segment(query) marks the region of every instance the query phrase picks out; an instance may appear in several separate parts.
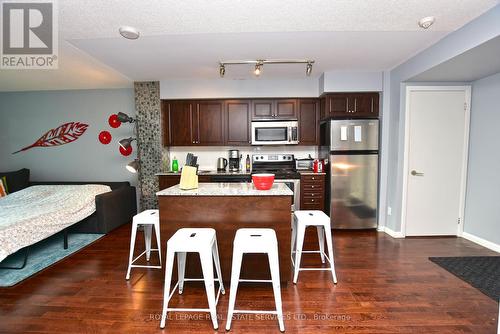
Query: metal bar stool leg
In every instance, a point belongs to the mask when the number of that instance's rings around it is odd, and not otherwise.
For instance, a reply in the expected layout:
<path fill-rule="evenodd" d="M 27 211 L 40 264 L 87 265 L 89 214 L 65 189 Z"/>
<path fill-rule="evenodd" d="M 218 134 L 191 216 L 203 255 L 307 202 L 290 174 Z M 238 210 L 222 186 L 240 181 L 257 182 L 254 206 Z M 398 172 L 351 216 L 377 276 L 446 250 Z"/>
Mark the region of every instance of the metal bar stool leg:
<path fill-rule="evenodd" d="M 160 328 L 165 328 L 166 316 L 169 302 L 170 298 L 170 289 L 172 274 L 173 265 L 175 253 L 167 249 L 166 259 L 165 274 L 164 290 L 162 315 L 161 319 Z"/>
<path fill-rule="evenodd" d="M 181 294 L 183 293 L 184 280 L 185 276 L 185 270 L 186 256 L 186 252 L 178 252 L 177 255 L 178 275 L 178 281 L 179 285 L 178 288 L 179 288 L 178 293 Z"/>
<path fill-rule="evenodd" d="M 218 328 L 218 324 L 216 310 L 216 306 L 214 286 L 214 276 L 213 269 L 212 254 L 203 253 L 199 253 L 200 257 L 203 274 L 204 281 L 209 307 L 211 318 L 213 326 L 216 331 Z"/>
<path fill-rule="evenodd" d="M 326 231 L 326 228 L 325 230 L 325 234 L 327 243 L 328 251 L 328 255 L 331 268 L 331 270 L 333 281 L 336 285 L 337 282 L 337 279 L 335 269 L 334 260 L 333 247 L 331 230 Z"/>
<path fill-rule="evenodd" d="M 297 242 L 295 258 L 294 274 L 293 283 L 295 284 L 297 283 L 298 275 L 300 270 L 301 258 L 303 246 L 305 232 L 305 228 L 302 224 L 298 224 L 297 229 L 297 234 L 296 238 Z"/>
<path fill-rule="evenodd" d="M 130 244 L 129 259 L 127 272 L 126 276 L 126 280 L 130 280 L 131 264 L 132 266 L 134 252 L 136 235 L 137 229 L 137 224 L 133 222 L 132 227 Z"/>
<path fill-rule="evenodd" d="M 282 303 L 281 296 L 280 283 L 279 266 L 278 249 L 276 244 L 275 251 L 268 253 L 268 257 L 269 261 L 272 280 L 272 283 L 274 296 L 279 327 L 280 331 L 283 332 L 285 331 L 283 320 Z"/>
<path fill-rule="evenodd" d="M 232 317 L 233 317 L 236 297 L 239 280 L 240 273 L 242 260 L 242 253 L 235 251 L 233 251 L 232 265 L 231 278 L 229 298 L 228 312 L 226 324 L 226 330 L 229 331 L 231 327 Z"/>
<path fill-rule="evenodd" d="M 325 252 L 324 248 L 325 238 L 325 230 L 323 226 L 316 226 L 318 238 L 319 248 L 322 263 L 325 263 Z"/>
<path fill-rule="evenodd" d="M 161 267 L 162 264 L 161 259 L 161 247 L 160 232 L 159 223 L 155 223 L 157 224 L 154 224 L 155 233 L 156 237 L 156 241 L 158 250 L 159 263 Z"/>

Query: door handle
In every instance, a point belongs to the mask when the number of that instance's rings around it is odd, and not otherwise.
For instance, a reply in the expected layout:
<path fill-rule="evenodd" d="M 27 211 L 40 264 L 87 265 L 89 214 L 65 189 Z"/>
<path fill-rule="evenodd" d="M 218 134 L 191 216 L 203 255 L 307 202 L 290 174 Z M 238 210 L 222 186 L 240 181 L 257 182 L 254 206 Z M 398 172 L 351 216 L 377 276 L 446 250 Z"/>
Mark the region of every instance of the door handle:
<path fill-rule="evenodd" d="M 411 173 L 411 175 L 416 176 L 424 176 L 424 173 L 420 172 L 415 171 L 417 170 L 412 170 Z"/>

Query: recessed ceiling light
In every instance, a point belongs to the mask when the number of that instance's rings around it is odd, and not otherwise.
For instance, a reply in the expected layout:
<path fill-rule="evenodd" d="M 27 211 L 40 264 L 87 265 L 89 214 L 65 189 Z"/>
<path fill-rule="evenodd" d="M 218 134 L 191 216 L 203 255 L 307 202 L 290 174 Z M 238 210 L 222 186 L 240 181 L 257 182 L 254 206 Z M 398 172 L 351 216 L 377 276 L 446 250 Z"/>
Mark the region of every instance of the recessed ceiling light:
<path fill-rule="evenodd" d="M 435 17 L 431 16 L 427 16 L 429 17 L 425 17 L 418 21 L 418 25 L 422 28 L 424 29 L 428 29 L 435 21 Z"/>
<path fill-rule="evenodd" d="M 140 38 L 139 37 L 139 32 L 136 28 L 129 26 L 121 26 L 119 29 L 119 34 L 120 32 L 121 36 L 127 39 L 132 39 L 132 40 Z"/>

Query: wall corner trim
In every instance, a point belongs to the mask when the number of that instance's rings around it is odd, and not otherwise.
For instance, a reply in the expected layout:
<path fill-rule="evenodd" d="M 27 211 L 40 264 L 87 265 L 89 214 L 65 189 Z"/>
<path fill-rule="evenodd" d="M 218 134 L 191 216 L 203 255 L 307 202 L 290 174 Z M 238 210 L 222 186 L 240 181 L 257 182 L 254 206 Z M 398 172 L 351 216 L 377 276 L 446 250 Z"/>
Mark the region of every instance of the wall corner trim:
<path fill-rule="evenodd" d="M 495 243 L 471 234 L 464 231 L 461 236 L 461 237 L 477 244 L 494 251 L 498 253 L 500 253 L 500 245 Z"/>
<path fill-rule="evenodd" d="M 386 233 L 387 234 L 393 238 L 405 238 L 404 234 L 402 232 L 398 231 L 399 232 L 394 231 L 386 226 L 379 226 L 377 229 L 377 231 Z"/>

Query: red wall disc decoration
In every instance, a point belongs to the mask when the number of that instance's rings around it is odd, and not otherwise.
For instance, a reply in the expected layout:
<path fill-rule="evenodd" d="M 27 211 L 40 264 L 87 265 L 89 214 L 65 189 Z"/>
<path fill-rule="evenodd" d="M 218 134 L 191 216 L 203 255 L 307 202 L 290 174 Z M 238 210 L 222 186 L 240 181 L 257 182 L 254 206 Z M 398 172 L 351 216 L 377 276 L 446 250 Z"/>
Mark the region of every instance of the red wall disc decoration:
<path fill-rule="evenodd" d="M 118 119 L 118 118 L 116 114 L 112 114 L 109 118 L 108 121 L 109 125 L 113 128 L 117 128 L 120 127 L 121 123 Z"/>
<path fill-rule="evenodd" d="M 112 138 L 111 134 L 107 131 L 101 131 L 99 134 L 98 138 L 101 143 L 105 145 L 109 144 L 111 142 Z"/>
<path fill-rule="evenodd" d="M 133 151 L 132 146 L 129 146 L 129 147 L 125 149 L 121 146 L 119 146 L 119 150 L 122 155 L 125 156 L 129 156 L 132 152 Z"/>

